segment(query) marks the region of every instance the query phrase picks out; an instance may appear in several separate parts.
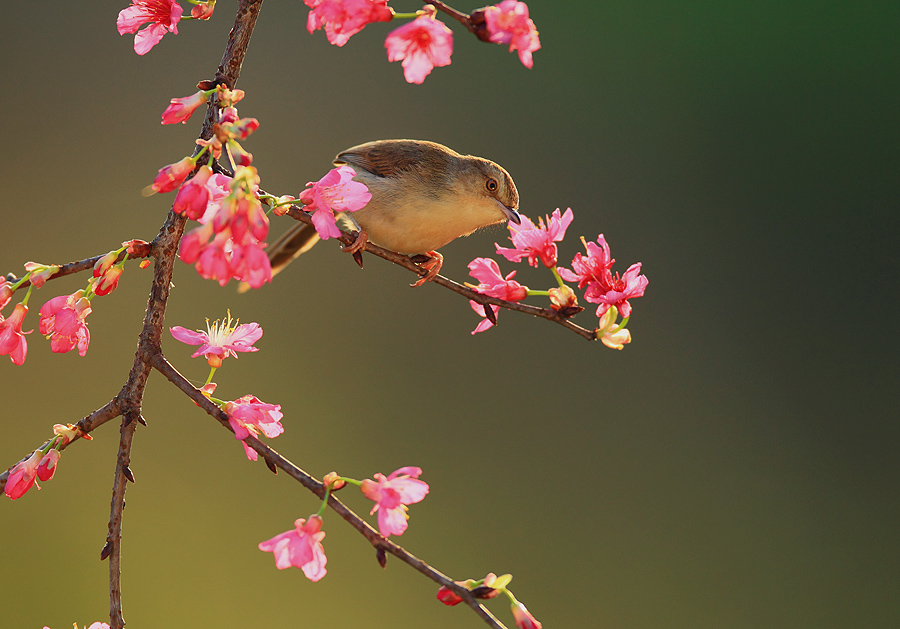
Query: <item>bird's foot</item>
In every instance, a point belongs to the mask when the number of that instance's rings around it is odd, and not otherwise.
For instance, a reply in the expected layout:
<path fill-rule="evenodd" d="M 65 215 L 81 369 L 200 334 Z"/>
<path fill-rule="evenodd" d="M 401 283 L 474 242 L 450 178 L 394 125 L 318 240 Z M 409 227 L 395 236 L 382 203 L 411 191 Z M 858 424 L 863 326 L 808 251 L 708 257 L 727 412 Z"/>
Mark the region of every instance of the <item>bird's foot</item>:
<path fill-rule="evenodd" d="M 355 241 L 349 245 L 345 245 L 340 248 L 344 252 L 354 254 L 365 249 L 368 240 L 368 236 L 366 230 L 360 230 L 357 234 Z"/>
<path fill-rule="evenodd" d="M 419 287 L 428 281 L 432 281 L 438 274 L 442 266 L 443 261 L 443 257 L 438 251 L 430 251 L 426 254 L 422 254 L 429 258 L 425 261 L 417 264 L 428 271 L 425 275 L 420 277 L 416 282 L 410 285 L 412 287 Z"/>

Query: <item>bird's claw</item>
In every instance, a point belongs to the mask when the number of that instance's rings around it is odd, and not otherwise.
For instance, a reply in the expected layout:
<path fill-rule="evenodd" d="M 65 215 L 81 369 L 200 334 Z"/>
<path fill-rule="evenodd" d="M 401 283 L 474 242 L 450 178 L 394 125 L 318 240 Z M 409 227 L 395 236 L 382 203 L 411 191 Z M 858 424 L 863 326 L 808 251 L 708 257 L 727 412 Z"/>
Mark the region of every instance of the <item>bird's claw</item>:
<path fill-rule="evenodd" d="M 428 272 L 422 276 L 414 283 L 409 286 L 413 287 L 418 287 L 422 285 L 426 282 L 431 281 L 437 276 L 442 266 L 443 261 L 443 257 L 438 251 L 429 251 L 426 255 L 430 258 L 424 262 L 417 264 L 422 268 L 426 269 Z"/>
<path fill-rule="evenodd" d="M 357 234 L 356 238 L 353 243 L 341 247 L 342 251 L 347 253 L 356 254 L 357 252 L 365 250 L 366 245 L 368 241 L 368 236 L 366 230 L 360 230 Z"/>

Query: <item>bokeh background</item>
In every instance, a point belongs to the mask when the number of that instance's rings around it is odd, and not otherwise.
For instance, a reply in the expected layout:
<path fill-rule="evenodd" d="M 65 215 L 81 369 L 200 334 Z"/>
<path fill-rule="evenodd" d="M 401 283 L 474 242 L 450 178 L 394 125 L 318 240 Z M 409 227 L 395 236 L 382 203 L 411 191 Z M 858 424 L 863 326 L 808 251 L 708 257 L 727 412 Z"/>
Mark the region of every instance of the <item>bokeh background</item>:
<path fill-rule="evenodd" d="M 571 206 L 576 216 L 560 255 L 567 262 L 580 248 L 578 236 L 606 235 L 621 271 L 638 260 L 651 281 L 645 298 L 633 301 L 633 345 L 618 353 L 540 320 L 505 311 L 496 330 L 470 337 L 478 321 L 465 300 L 434 285 L 411 291 L 409 273 L 370 257 L 362 272 L 330 242 L 317 247 L 268 286 L 247 296 L 203 279 L 179 262 L 166 323 L 194 328 L 227 312 L 264 326 L 259 353 L 228 361 L 216 377 L 223 398 L 252 393 L 284 407 L 286 433 L 271 444 L 317 477 L 333 469 L 360 478 L 406 465 L 421 465 L 433 491 L 412 508 L 410 530 L 398 541 L 456 579 L 511 571 L 514 592 L 547 627 L 893 627 L 900 625 L 897 280 L 900 6 L 895 2 L 529 2 L 543 44 L 530 71 L 502 47 L 481 44 L 456 25 L 453 63 L 412 87 L 382 51 L 389 25 L 372 25 L 340 49 L 305 31 L 306 9 L 302 2 L 269 0 L 264 7 L 238 85 L 248 92 L 239 109 L 263 125 L 247 143 L 268 191 L 293 194 L 325 173 L 335 152 L 363 141 L 396 137 L 431 139 L 500 162 L 515 176 L 525 213 L 533 217 Z M 200 122 L 162 128 L 158 118 L 170 98 L 187 95 L 217 67 L 237 2 L 220 0 L 211 23 L 186 23 L 143 58 L 114 27 L 122 2 L 47 2 L 7 3 L 0 29 L 3 137 L 0 266 L 5 273 L 30 260 L 60 263 L 108 251 L 124 239 L 154 237 L 173 196 L 140 196 L 159 168 L 189 152 Z M 471 611 L 439 605 L 433 584 L 395 560 L 380 569 L 369 546 L 336 516 L 326 516 L 328 577 L 313 585 L 298 570 L 278 571 L 256 545 L 318 509 L 315 500 L 287 478 L 247 461 L 234 438 L 154 373 L 132 455 L 137 484 L 128 488 L 123 561 L 125 616 L 130 627 L 479 627 Z M 56 479 L 16 502 L 0 501 L 0 567 L 7 578 L 0 625 L 13 628 L 65 627 L 107 618 L 107 566 L 97 560 L 105 539 L 118 430 L 112 422 L 64 454 Z M 76 421 L 118 392 L 131 364 L 151 274 L 130 265 L 116 293 L 95 301 L 88 356 L 54 355 L 36 332 L 23 368 L 0 359 L 3 398 L 0 467 L 9 466 L 49 436 L 52 423 Z M 471 258 L 490 254 L 507 232 L 499 227 L 446 246 L 444 274 L 464 282 Z M 207 367 L 169 337 L 166 354 L 184 374 L 202 383 Z M 55 280 L 33 297 L 32 306 L 83 285 L 85 276 Z M 550 286 L 550 275 L 520 265 L 518 278 L 533 287 Z M 368 502 L 348 490 L 341 497 L 362 512 Z M 510 622 L 505 602 L 496 600 L 491 609 Z M 397 0 L 398 12 L 421 6 Z"/>

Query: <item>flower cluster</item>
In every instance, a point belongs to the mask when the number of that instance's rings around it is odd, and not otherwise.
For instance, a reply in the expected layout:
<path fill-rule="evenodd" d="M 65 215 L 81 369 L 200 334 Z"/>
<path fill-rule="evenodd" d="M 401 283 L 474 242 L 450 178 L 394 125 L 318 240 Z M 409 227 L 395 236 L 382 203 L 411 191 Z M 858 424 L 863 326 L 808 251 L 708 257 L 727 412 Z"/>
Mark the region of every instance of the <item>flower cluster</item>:
<path fill-rule="evenodd" d="M 68 295 L 57 296 L 47 301 L 40 309 L 39 333 L 50 339 L 51 350 L 56 353 L 64 353 L 77 349 L 80 357 L 86 354 L 90 341 L 90 333 L 85 319 L 92 312 L 91 301 L 94 297 L 107 295 L 116 289 L 128 257 L 146 257 L 149 253 L 150 245 L 141 239 L 124 242 L 120 248 L 100 257 L 94 265 L 93 274 L 86 287 Z M 14 364 L 22 365 L 27 355 L 27 342 L 22 328 L 32 290 L 41 288 L 47 280 L 59 270 L 58 266 L 29 262 L 25 264 L 26 274 L 14 284 L 0 279 L 0 310 L 7 305 L 15 292 L 28 281 L 30 285 L 25 297 L 7 319 L 0 313 L 0 355 L 9 355 Z"/>
<path fill-rule="evenodd" d="M 202 148 L 192 157 L 186 157 L 162 168 L 149 188 L 150 192 L 167 192 L 178 189 L 173 205 L 173 211 L 200 222 L 200 226 L 187 233 L 180 243 L 179 256 L 185 263 L 194 264 L 201 277 L 217 280 L 223 286 L 233 278 L 257 288 L 272 280 L 271 265 L 264 250 L 269 228 L 269 221 L 259 199 L 259 179 L 256 169 L 251 166 L 253 156 L 239 144 L 260 126 L 256 119 L 239 117 L 235 104 L 243 98 L 245 92 L 220 85 L 214 89 L 198 91 L 194 96 L 172 100 L 162 117 L 163 125 L 183 122 L 215 92 L 220 108 L 218 121 L 213 127 L 214 136 L 208 140 L 196 141 Z M 234 167 L 234 175 L 230 177 L 215 172 L 207 162 L 199 166 L 201 158 L 218 159 L 225 151 Z M 194 177 L 186 181 L 187 176 L 196 169 Z"/>
<path fill-rule="evenodd" d="M 371 513 L 378 512 L 378 529 L 383 536 L 403 534 L 407 527 L 407 505 L 422 501 L 430 489 L 426 482 L 417 479 L 423 473 L 419 467 L 402 467 L 386 477 L 382 474 L 375 474 L 373 479 L 358 480 L 339 476 L 334 472 L 327 474 L 323 480 L 326 490 L 319 512 L 306 519 L 295 520 L 294 528 L 258 544 L 260 550 L 274 553 L 277 569 L 284 569 L 292 566 L 300 568 L 311 581 L 317 581 L 326 575 L 326 557 L 321 542 L 325 535 L 321 530 L 323 521 L 322 516 L 332 491 L 336 491 L 349 483 L 359 486 L 363 494 L 375 503 Z"/>
<path fill-rule="evenodd" d="M 414 18 L 411 22 L 394 30 L 386 37 L 385 44 L 388 60 L 401 62 L 406 80 L 410 83 L 421 84 L 434 67 L 450 65 L 453 48 L 452 31 L 442 22 L 436 19 L 436 9 L 430 5 L 413 14 L 397 14 L 387 4 L 387 0 L 304 0 L 310 10 L 306 27 L 310 33 L 318 29 L 324 29 L 329 42 L 340 47 L 346 44 L 350 37 L 364 28 L 367 24 L 401 18 Z M 486 30 L 480 37 L 486 41 L 509 45 L 511 52 L 516 50 L 525 67 L 532 67 L 532 53 L 541 47 L 534 22 L 528 16 L 528 6 L 515 0 L 505 0 L 500 3 L 474 12 L 468 18 L 474 29 L 476 23 Z"/>
<path fill-rule="evenodd" d="M 29 458 L 17 464 L 11 469 L 3 492 L 12 500 L 18 499 L 30 490 L 32 486 L 40 487 L 35 480 L 47 481 L 51 480 L 55 473 L 60 456 L 60 449 L 78 437 L 90 440 L 90 435 L 82 432 L 77 426 L 57 424 L 53 427 L 55 437 L 42 448 L 34 451 Z"/>
<path fill-rule="evenodd" d="M 503 276 L 496 261 L 488 258 L 477 258 L 469 264 L 470 274 L 479 281 L 478 285 L 469 285 L 473 290 L 486 296 L 517 303 L 529 295 L 544 295 L 549 297 L 552 308 L 567 317 L 580 311 L 575 291 L 563 281 L 577 282 L 578 288 L 585 288 L 584 300 L 599 305 L 595 314 L 601 319 L 593 335 L 610 348 L 621 349 L 631 341 L 631 333 L 624 328 L 631 313 L 630 299 L 642 296 L 648 283 L 646 276 L 640 274 L 641 263 L 634 264 L 622 275 L 612 273 L 611 268 L 614 263 L 604 236 L 600 235 L 596 244 L 581 238 L 587 252 L 586 256 L 578 252 L 572 262 L 572 270 L 557 266 L 559 253 L 557 243 L 562 241 L 574 217 L 571 207 L 561 214 L 559 208 L 550 216 L 538 219 L 537 225 L 523 214 L 521 225 L 508 224 L 513 247 L 502 247 L 496 243 L 496 252 L 510 261 L 519 262 L 526 258 L 529 265 L 536 267 L 540 264 L 550 269 L 559 285 L 546 291 L 531 290 L 513 280 L 515 272 Z M 472 308 L 484 319 L 471 334 L 484 331 L 496 323 L 499 307 L 491 303 L 489 311 L 480 302 L 470 301 Z M 624 319 L 616 325 L 619 313 Z"/>

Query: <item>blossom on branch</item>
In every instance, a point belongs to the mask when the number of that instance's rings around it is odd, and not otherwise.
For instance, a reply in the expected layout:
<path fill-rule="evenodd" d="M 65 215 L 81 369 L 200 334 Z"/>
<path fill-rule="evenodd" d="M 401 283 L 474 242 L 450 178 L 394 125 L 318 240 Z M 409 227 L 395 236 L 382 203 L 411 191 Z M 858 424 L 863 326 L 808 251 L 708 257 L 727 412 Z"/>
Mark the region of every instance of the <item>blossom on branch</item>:
<path fill-rule="evenodd" d="M 120 12 L 117 19 L 117 28 L 120 35 L 128 33 L 135 34 L 134 48 L 137 55 L 144 55 L 158 43 L 167 32 L 177 34 L 177 25 L 182 17 L 182 8 L 176 0 L 133 0 L 131 5 Z M 147 28 L 139 30 L 143 25 L 150 24 Z"/>
<path fill-rule="evenodd" d="M 390 535 L 401 535 L 406 529 L 408 525 L 407 505 L 422 501 L 429 491 L 429 485 L 417 478 L 423 473 L 419 467 L 404 467 L 395 471 L 386 477 L 378 472 L 374 476 L 375 480 L 367 479 L 362 481 L 360 488 L 365 497 L 376 502 L 369 514 L 378 513 L 378 527 L 381 534 L 386 537 Z"/>
<path fill-rule="evenodd" d="M 510 45 L 509 51 L 517 50 L 521 62 L 528 68 L 533 67 L 532 53 L 541 47 L 537 30 L 533 22 L 528 16 L 528 8 L 525 2 L 521 2 L 514 0 L 505 0 L 496 5 L 487 7 L 483 10 L 490 41 L 497 43 Z"/>
<path fill-rule="evenodd" d="M 302 518 L 295 520 L 295 528 L 258 544 L 258 548 L 265 552 L 273 552 L 277 568 L 281 570 L 292 566 L 300 568 L 311 581 L 316 582 L 325 576 L 327 559 L 321 541 L 325 538 L 325 533 L 321 531 L 322 519 L 319 515 L 313 515 L 307 520 Z"/>
<path fill-rule="evenodd" d="M 14 293 L 12 289 L 11 285 L 8 281 L 4 279 L 0 279 L 0 309 L 4 308 L 8 304 L 12 297 Z"/>
<path fill-rule="evenodd" d="M 210 92 L 204 91 L 199 91 L 192 95 L 185 97 L 171 99 L 169 105 L 163 113 L 161 124 L 175 124 L 179 122 L 184 124 L 192 115 L 196 109 L 206 103 Z"/>
<path fill-rule="evenodd" d="M 28 459 L 19 463 L 12 468 L 6 482 L 4 493 L 11 499 L 15 500 L 24 495 L 34 485 L 38 467 L 44 455 L 37 449 Z"/>
<path fill-rule="evenodd" d="M 588 255 L 576 254 L 572 262 L 572 270 L 559 268 L 560 277 L 568 281 L 577 281 L 579 289 L 585 287 L 585 301 L 600 304 L 596 313 L 601 318 L 611 306 L 615 306 L 624 318 L 630 316 L 631 306 L 627 299 L 642 296 L 648 283 L 646 276 L 640 274 L 641 262 L 631 266 L 621 278 L 618 273 L 613 275 L 610 269 L 615 260 L 611 258 L 609 247 L 601 233 L 596 244 L 582 240 Z"/>
<path fill-rule="evenodd" d="M 211 327 L 207 319 L 207 329 L 206 333 L 200 330 L 192 331 L 180 326 L 170 327 L 170 332 L 175 339 L 187 344 L 200 346 L 191 357 L 205 356 L 210 366 L 216 368 L 220 367 L 223 360 L 229 356 L 237 357 L 237 352 L 255 352 L 259 350 L 252 345 L 262 337 L 263 331 L 258 323 L 239 324 L 239 320 L 232 320 L 229 312 L 228 318 L 221 320 L 216 320 Z"/>
<path fill-rule="evenodd" d="M 522 215 L 522 221 L 520 225 L 509 222 L 510 238 L 515 246 L 511 248 L 504 248 L 495 243 L 497 252 L 513 262 L 519 262 L 524 257 L 528 257 L 528 263 L 537 268 L 539 259 L 549 269 L 557 264 L 558 250 L 555 243 L 564 240 L 566 230 L 573 219 L 573 211 L 569 208 L 561 216 L 559 209 L 555 210 L 551 217 L 547 217 L 546 225 L 541 217 L 537 226 L 526 216 Z"/>
<path fill-rule="evenodd" d="M 13 313 L 5 321 L 0 314 L 0 356 L 9 355 L 13 363 L 20 366 L 24 363 L 27 353 L 27 342 L 24 335 L 31 331 L 23 333 L 21 329 L 24 318 L 27 313 L 28 309 L 24 304 L 20 303 L 15 306 Z"/>
<path fill-rule="evenodd" d="M 47 481 L 51 480 L 55 472 L 58 461 L 60 457 L 60 451 L 52 448 L 41 460 L 37 468 L 37 476 L 42 481 Z"/>
<path fill-rule="evenodd" d="M 480 284 L 471 288 L 475 291 L 488 296 L 511 301 L 519 301 L 527 297 L 528 288 L 511 279 L 517 272 L 513 271 L 504 277 L 501 273 L 497 262 L 489 258 L 477 258 L 469 263 L 470 275 L 479 280 Z M 494 325 L 493 321 L 487 318 L 483 304 L 470 299 L 470 304 L 474 311 L 484 318 L 472 332 L 473 335 L 486 330 Z M 494 314 L 493 320 L 497 318 L 500 308 L 495 305 L 489 305 Z"/>
<path fill-rule="evenodd" d="M 515 624 L 518 629 L 542 629 L 542 626 L 527 609 L 522 603 L 516 602 L 511 605 L 511 609 L 514 617 Z"/>
<path fill-rule="evenodd" d="M 80 356 L 85 356 L 90 342 L 90 334 L 85 319 L 92 311 L 89 300 L 84 297 L 84 291 L 80 290 L 70 295 L 57 296 L 49 300 L 40 308 L 39 333 L 50 338 L 52 351 L 56 353 L 65 353 L 77 348 Z"/>
<path fill-rule="evenodd" d="M 340 237 L 341 233 L 336 224 L 335 212 L 351 212 L 359 210 L 371 200 L 372 196 L 365 184 L 352 180 L 356 173 L 352 167 L 344 165 L 330 171 L 317 182 L 308 182 L 306 186 L 312 186 L 305 189 L 298 195 L 298 201 L 306 205 L 305 210 L 312 213 L 312 221 L 317 232 L 323 240 Z"/>
<path fill-rule="evenodd" d="M 450 64 L 453 45 L 452 31 L 442 22 L 435 19 L 433 13 L 421 16 L 411 22 L 392 31 L 385 40 L 385 45 L 389 62 L 402 61 L 405 79 L 410 83 L 421 84 L 434 67 L 442 67 Z"/>
<path fill-rule="evenodd" d="M 311 9 L 308 16 L 307 28 L 310 34 L 320 28 L 324 28 L 329 42 L 334 45 L 339 46 L 345 45 L 351 36 L 361 31 L 367 24 L 375 22 L 392 21 L 394 12 L 387 6 L 387 0 L 303 0 Z"/>
<path fill-rule="evenodd" d="M 252 395 L 245 395 L 237 400 L 226 402 L 221 408 L 229 417 L 229 423 L 234 431 L 236 439 L 241 440 L 248 459 L 255 461 L 258 457 L 257 452 L 242 441 L 252 434 L 255 438 L 261 433 L 272 439 L 285 431 L 279 420 L 283 417 L 280 405 L 267 404 Z"/>
<path fill-rule="evenodd" d="M 189 157 L 185 157 L 177 162 L 168 165 L 159 170 L 158 174 L 150 188 L 153 192 L 162 193 L 169 192 L 179 187 L 194 168 L 195 162 Z"/>

